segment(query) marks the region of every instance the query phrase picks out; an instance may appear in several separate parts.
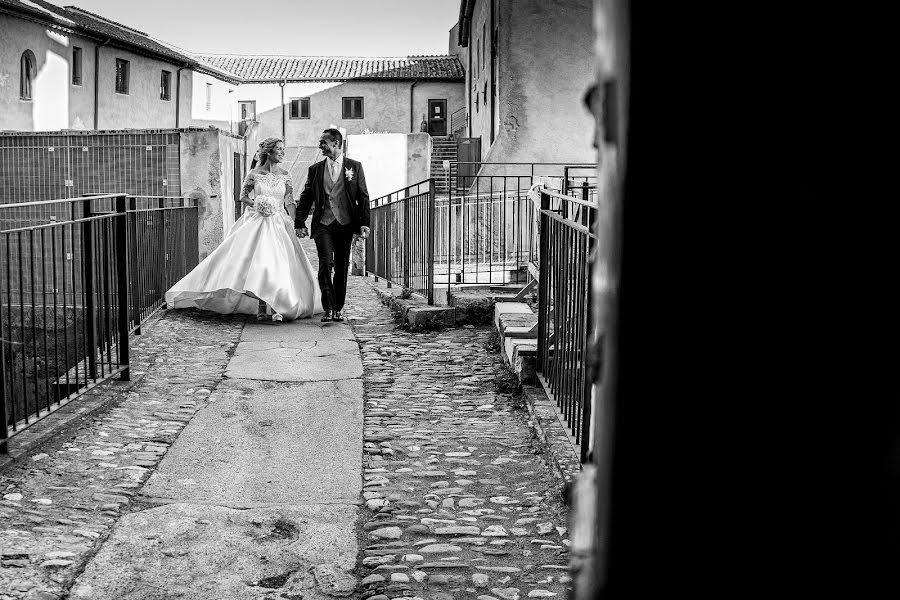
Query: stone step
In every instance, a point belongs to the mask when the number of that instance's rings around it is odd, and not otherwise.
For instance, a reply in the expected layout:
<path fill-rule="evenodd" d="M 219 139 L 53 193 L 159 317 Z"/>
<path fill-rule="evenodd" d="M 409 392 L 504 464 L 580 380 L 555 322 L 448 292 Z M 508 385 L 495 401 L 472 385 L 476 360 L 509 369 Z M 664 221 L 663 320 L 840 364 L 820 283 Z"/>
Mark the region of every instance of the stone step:
<path fill-rule="evenodd" d="M 496 329 L 500 332 L 500 320 L 501 316 L 510 314 L 529 315 L 533 315 L 530 307 L 526 304 L 522 302 L 496 302 L 494 305 L 494 324 Z"/>

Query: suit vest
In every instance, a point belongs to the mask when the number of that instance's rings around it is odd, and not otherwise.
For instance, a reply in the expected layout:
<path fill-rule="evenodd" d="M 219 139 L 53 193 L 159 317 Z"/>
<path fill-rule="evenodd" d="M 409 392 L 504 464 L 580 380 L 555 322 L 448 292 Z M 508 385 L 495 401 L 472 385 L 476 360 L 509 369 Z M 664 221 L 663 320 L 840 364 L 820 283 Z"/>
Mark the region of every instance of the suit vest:
<path fill-rule="evenodd" d="M 323 177 L 323 187 L 326 197 L 326 201 L 324 207 L 324 212 L 320 222 L 326 226 L 336 220 L 343 225 L 351 224 L 351 216 L 350 207 L 345 193 L 345 181 L 342 173 L 339 172 L 336 180 L 332 180 L 331 173 L 326 160 L 323 166 L 324 170 Z"/>

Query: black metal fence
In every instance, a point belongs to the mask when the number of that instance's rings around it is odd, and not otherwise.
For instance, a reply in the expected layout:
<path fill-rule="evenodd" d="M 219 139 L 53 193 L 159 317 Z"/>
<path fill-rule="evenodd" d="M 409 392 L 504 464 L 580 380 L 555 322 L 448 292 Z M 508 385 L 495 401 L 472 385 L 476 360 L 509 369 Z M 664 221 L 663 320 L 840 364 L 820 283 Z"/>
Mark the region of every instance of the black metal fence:
<path fill-rule="evenodd" d="M 538 299 L 537 370 L 539 379 L 565 419 L 576 444 L 580 444 L 582 461 L 586 460 L 589 443 L 591 398 L 591 382 L 588 376 L 586 351 L 588 342 L 590 307 L 590 256 L 597 238 L 592 232 L 592 225 L 596 215 L 596 203 L 542 189 L 540 194 L 539 240 Z"/>
<path fill-rule="evenodd" d="M 540 186 L 592 200 L 595 193 L 595 165 L 576 165 L 565 163 L 481 163 L 458 161 L 451 163 L 449 197 L 438 197 L 436 204 L 436 278 L 450 285 L 479 285 L 525 284 L 529 281 L 528 265 L 535 263 L 537 224 L 537 210 L 529 192 Z"/>
<path fill-rule="evenodd" d="M 198 207 L 194 201 L 177 198 L 128 196 L 117 194 L 0 206 L 0 329 L 0 453 L 6 451 L 7 439 L 99 383 L 118 375 L 127 380 L 129 371 L 128 338 L 163 302 L 165 290 L 198 263 Z M 29 210 L 29 220 L 3 218 L 4 212 Z"/>
<path fill-rule="evenodd" d="M 366 273 L 387 280 L 388 286 L 399 285 L 427 299 L 430 305 L 434 303 L 435 192 L 433 179 L 428 179 L 371 201 L 371 224 L 374 234 L 369 236 L 366 242 Z"/>

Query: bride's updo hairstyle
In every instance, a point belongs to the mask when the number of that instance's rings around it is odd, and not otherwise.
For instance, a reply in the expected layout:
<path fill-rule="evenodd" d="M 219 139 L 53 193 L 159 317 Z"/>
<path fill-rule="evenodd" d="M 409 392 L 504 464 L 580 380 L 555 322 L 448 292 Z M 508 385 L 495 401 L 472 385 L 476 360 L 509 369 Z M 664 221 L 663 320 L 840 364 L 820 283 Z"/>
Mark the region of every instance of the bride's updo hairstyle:
<path fill-rule="evenodd" d="M 284 143 L 284 140 L 280 137 L 269 137 L 260 142 L 257 154 L 259 158 L 258 166 L 264 166 L 268 160 L 269 155 L 274 149 L 278 142 Z"/>

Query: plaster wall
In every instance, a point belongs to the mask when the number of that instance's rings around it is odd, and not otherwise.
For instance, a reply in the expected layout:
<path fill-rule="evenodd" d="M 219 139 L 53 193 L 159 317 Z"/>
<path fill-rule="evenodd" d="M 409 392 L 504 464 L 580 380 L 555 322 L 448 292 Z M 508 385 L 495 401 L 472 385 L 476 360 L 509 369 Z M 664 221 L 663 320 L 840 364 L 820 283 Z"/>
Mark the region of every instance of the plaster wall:
<path fill-rule="evenodd" d="M 180 170 L 182 195 L 187 198 L 197 198 L 199 206 L 198 233 L 199 257 L 201 261 L 213 251 L 221 242 L 225 235 L 229 209 L 223 199 L 223 183 L 225 164 L 224 148 L 220 142 L 220 133 L 216 129 L 206 131 L 186 131 L 181 133 L 180 154 Z M 228 229 L 233 221 L 233 207 L 230 221 Z"/>
<path fill-rule="evenodd" d="M 482 138 L 482 160 L 490 162 L 566 162 L 587 163 L 595 161 L 596 153 L 592 146 L 593 119 L 583 104 L 584 94 L 592 83 L 594 58 L 593 3 L 589 0 L 563 0 L 553 3 L 536 0 L 498 0 L 494 15 L 499 27 L 496 133 L 494 144 L 490 143 L 490 110 L 484 110 L 485 93 L 490 106 L 490 25 L 483 27 L 490 15 L 490 0 L 478 2 L 474 13 L 469 51 L 473 54 L 473 67 L 466 87 L 470 93 L 480 92 L 479 109 L 471 108 L 472 136 Z M 480 44 L 483 29 L 487 31 L 485 68 L 476 70 L 476 44 Z"/>
<path fill-rule="evenodd" d="M 236 101 L 238 86 L 215 78 L 207 74 L 185 69 L 181 74 L 189 74 L 190 81 L 187 87 L 182 87 L 182 99 L 184 104 L 190 110 L 188 119 L 180 123 L 180 127 L 205 127 L 212 126 L 227 131 L 232 131 L 232 123 L 237 122 L 238 105 Z M 207 105 L 207 90 L 208 86 L 211 103 Z"/>
<path fill-rule="evenodd" d="M 0 14 L 0 80 L 0 130 L 31 131 L 66 129 L 91 129 L 93 124 L 94 43 L 75 35 L 67 35 L 37 23 Z M 20 100 L 20 60 L 24 50 L 30 50 L 35 54 L 36 68 L 31 101 Z M 73 45 L 82 48 L 82 86 L 72 85 L 70 67 Z"/>
<path fill-rule="evenodd" d="M 367 130 L 378 132 L 399 133 L 419 132 L 422 116 L 427 113 L 427 99 L 448 99 L 448 114 L 464 105 L 463 82 L 419 82 L 413 90 L 413 111 L 411 120 L 410 107 L 410 87 L 413 81 L 358 81 L 345 82 L 311 82 L 287 83 L 284 87 L 284 105 L 281 104 L 281 90 L 279 84 L 275 83 L 241 85 L 234 94 L 233 105 L 236 110 L 239 101 L 256 101 L 257 118 L 259 122 L 258 138 L 282 135 L 282 110 L 284 111 L 285 135 L 289 146 L 315 146 L 323 129 L 332 126 L 346 129 L 348 135 L 361 134 Z M 364 97 L 363 119 L 342 119 L 342 97 Z M 291 98 L 310 98 L 309 119 L 289 119 L 289 106 Z"/>
<path fill-rule="evenodd" d="M 348 147 L 347 156 L 363 164 L 369 195 L 372 200 L 428 178 L 429 174 L 432 142 L 430 134 L 424 133 L 396 134 L 350 134 L 347 139 Z"/>
<path fill-rule="evenodd" d="M 174 77 L 178 67 L 167 62 L 141 56 L 117 48 L 101 47 L 100 51 L 99 78 L 99 128 L 104 129 L 133 128 L 174 128 L 176 106 Z M 130 69 L 128 93 L 123 94 L 115 92 L 116 59 L 128 60 Z M 173 73 L 171 100 L 161 100 L 160 95 L 160 79 L 162 69 Z"/>

